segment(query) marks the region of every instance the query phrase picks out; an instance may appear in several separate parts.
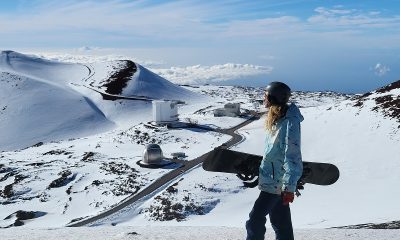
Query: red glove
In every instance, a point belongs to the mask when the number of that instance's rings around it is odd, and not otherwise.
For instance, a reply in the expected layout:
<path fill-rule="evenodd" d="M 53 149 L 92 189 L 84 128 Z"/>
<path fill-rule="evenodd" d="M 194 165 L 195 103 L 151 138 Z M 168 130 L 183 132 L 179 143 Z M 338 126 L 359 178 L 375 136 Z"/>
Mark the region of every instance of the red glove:
<path fill-rule="evenodd" d="M 294 193 L 290 192 L 282 192 L 282 199 L 283 205 L 288 205 L 288 204 L 293 202 L 294 198 Z"/>

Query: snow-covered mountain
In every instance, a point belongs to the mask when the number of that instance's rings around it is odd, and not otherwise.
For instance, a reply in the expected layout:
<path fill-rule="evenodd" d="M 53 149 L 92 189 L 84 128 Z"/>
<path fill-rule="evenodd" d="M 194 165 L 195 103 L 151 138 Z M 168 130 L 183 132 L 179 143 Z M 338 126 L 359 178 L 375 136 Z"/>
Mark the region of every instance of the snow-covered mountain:
<path fill-rule="evenodd" d="M 146 189 L 151 183 L 180 166 L 176 164 L 160 169 L 141 168 L 137 163 L 141 159 L 144 148 L 148 143 L 159 143 L 167 159 L 173 152 L 185 152 L 189 161 L 228 141 L 230 137 L 221 133 L 190 128 L 172 129 L 148 126 L 147 122 L 151 121 L 151 105 L 149 101 L 121 99 L 114 96 L 172 99 L 186 101 L 179 107 L 180 121 L 194 123 L 214 129 L 228 128 L 245 121 L 250 111 L 263 111 L 257 102 L 263 95 L 263 88 L 224 86 L 178 86 L 156 75 L 143 67 L 128 60 L 106 62 L 69 64 L 49 61 L 5 50 L 1 53 L 0 128 L 2 134 L 0 160 L 0 227 L 6 227 L 23 224 L 27 227 L 60 227 L 111 208 L 131 195 Z M 307 161 L 330 162 L 338 166 L 341 172 L 340 180 L 332 186 L 306 186 L 302 196 L 292 204 L 294 228 L 316 228 L 397 221 L 400 214 L 396 201 L 400 196 L 397 184 L 400 178 L 397 172 L 400 168 L 400 136 L 399 131 L 400 87 L 398 82 L 363 95 L 347 95 L 330 92 L 294 92 L 292 100 L 300 106 L 305 119 L 302 125 L 303 159 Z M 159 225 L 186 226 L 223 226 L 242 227 L 258 193 L 257 189 L 244 188 L 241 181 L 233 175 L 204 172 L 200 165 L 158 189 L 129 207 L 92 224 L 98 226 L 110 225 L 133 226 Z M 264 125 L 265 117 L 238 130 L 245 139 L 232 149 L 261 155 L 263 151 Z M 232 102 L 241 103 L 242 117 L 214 117 L 213 110 Z"/>
<path fill-rule="evenodd" d="M 75 63 L 64 63 L 51 61 L 10 51 L 1 51 L 0 56 L 0 131 L 2 135 L 0 142 L 0 150 L 9 150 L 31 146 L 39 142 L 45 142 L 87 136 L 114 128 L 116 119 L 126 117 L 126 112 L 131 112 L 149 108 L 149 102 L 121 103 L 116 107 L 116 103 L 108 101 L 113 99 L 104 99 L 96 90 L 106 94 L 130 96 L 144 96 L 151 99 L 166 99 L 185 100 L 197 97 L 193 93 L 164 79 L 132 61 L 120 61 L 100 63 L 94 66 Z"/>

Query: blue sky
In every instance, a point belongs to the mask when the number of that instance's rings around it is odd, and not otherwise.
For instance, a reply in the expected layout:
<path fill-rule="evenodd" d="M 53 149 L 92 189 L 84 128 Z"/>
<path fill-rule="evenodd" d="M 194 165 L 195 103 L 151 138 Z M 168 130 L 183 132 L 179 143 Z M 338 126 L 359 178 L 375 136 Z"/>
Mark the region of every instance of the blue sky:
<path fill-rule="evenodd" d="M 10 49 L 22 52 L 30 50 L 40 51 L 77 49 L 87 45 L 91 49 L 106 49 L 110 52 L 116 52 L 164 63 L 165 68 L 177 66 L 181 68 L 194 65 L 211 66 L 229 63 L 248 64 L 269 69 L 263 73 L 244 77 L 233 78 L 225 83 L 239 83 L 245 85 L 264 85 L 269 81 L 277 80 L 286 82 L 295 89 L 304 90 L 331 90 L 345 92 L 364 92 L 400 79 L 400 1 L 390 0 L 374 1 L 370 0 L 352 1 L 283 0 L 245 1 L 238 0 L 202 1 L 189 0 L 181 1 L 142 0 L 138 1 L 118 0 L 85 1 L 71 0 L 60 1 L 50 0 L 0 0 L 0 49 Z"/>

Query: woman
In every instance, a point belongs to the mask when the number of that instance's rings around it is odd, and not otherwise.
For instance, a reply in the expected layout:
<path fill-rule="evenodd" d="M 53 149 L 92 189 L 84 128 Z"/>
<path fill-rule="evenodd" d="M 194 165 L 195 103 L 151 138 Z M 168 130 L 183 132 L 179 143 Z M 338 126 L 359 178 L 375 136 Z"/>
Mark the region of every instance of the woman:
<path fill-rule="evenodd" d="M 300 144 L 300 122 L 304 119 L 296 105 L 292 103 L 288 106 L 288 101 L 291 94 L 291 90 L 286 84 L 279 82 L 272 82 L 267 86 L 264 98 L 264 104 L 269 109 L 266 120 L 266 131 L 267 133 L 264 156 L 260 165 L 258 186 L 261 191 L 259 196 L 255 203 L 253 208 L 249 215 L 249 219 L 246 223 L 247 235 L 247 240 L 253 240 L 264 239 L 266 216 L 269 215 L 272 226 L 276 234 L 276 239 L 285 240 L 294 239 L 290 212 L 289 203 L 293 202 L 298 180 L 301 176 L 303 167 L 302 162 Z"/>

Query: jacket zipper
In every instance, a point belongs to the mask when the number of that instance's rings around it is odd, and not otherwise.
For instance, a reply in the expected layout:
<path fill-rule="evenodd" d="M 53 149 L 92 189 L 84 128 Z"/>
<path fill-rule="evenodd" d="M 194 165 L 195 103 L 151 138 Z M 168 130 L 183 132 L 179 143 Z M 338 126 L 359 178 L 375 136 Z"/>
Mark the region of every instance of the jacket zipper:
<path fill-rule="evenodd" d="M 274 166 L 273 162 L 271 162 L 272 168 L 272 174 L 273 180 L 275 178 L 274 175 L 275 175 L 274 172 Z"/>

